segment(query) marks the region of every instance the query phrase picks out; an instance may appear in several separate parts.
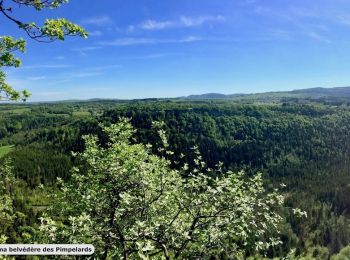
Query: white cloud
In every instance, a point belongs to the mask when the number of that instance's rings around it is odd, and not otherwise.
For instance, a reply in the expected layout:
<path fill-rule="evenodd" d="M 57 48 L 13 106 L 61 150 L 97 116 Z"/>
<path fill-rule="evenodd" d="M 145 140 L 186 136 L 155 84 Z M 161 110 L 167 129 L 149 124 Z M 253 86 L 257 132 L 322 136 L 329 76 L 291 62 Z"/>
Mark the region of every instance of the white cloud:
<path fill-rule="evenodd" d="M 118 64 L 110 64 L 106 65 L 90 67 L 86 67 L 82 70 L 76 71 L 74 72 L 64 73 L 57 75 L 56 80 L 70 80 L 80 78 L 85 78 L 99 76 L 103 74 L 105 72 L 104 71 L 113 69 L 117 68 L 121 68 L 122 67 Z"/>
<path fill-rule="evenodd" d="M 240 2 L 242 5 L 253 5 L 257 3 L 257 0 L 244 0 Z"/>
<path fill-rule="evenodd" d="M 145 20 L 140 26 L 140 28 L 147 30 L 159 30 L 171 27 L 175 27 L 176 26 L 176 22 L 172 21 L 161 21 L 149 20 Z"/>
<path fill-rule="evenodd" d="M 52 92 L 42 92 L 36 93 L 37 96 L 50 97 L 58 97 L 66 93 L 67 92 L 54 91 L 50 91 Z"/>
<path fill-rule="evenodd" d="M 136 28 L 134 25 L 129 25 L 127 29 L 128 32 L 134 32 Z"/>
<path fill-rule="evenodd" d="M 290 14 L 295 17 L 304 18 L 318 19 L 323 17 L 323 14 L 322 14 L 317 6 L 314 6 L 306 8 L 302 8 L 294 6 L 291 6 L 289 9 Z"/>
<path fill-rule="evenodd" d="M 272 39 L 270 40 L 276 40 L 274 39 L 285 41 L 289 41 L 294 39 L 295 37 L 294 33 L 291 32 L 287 30 L 279 29 L 270 29 L 267 35 L 268 35 L 268 39 L 271 35 Z"/>
<path fill-rule="evenodd" d="M 193 17 L 181 16 L 179 19 L 175 20 L 160 21 L 152 20 L 147 20 L 141 23 L 138 27 L 145 30 L 159 30 L 171 28 L 172 28 L 195 27 L 200 26 L 206 23 L 213 22 L 224 22 L 225 18 L 220 15 L 216 15 L 218 16 L 205 16 Z M 134 26 L 129 26 L 129 28 L 134 28 Z"/>
<path fill-rule="evenodd" d="M 122 38 L 107 42 L 100 42 L 101 45 L 106 46 L 122 46 L 141 45 L 157 44 L 176 43 L 187 43 L 199 41 L 203 41 L 204 39 L 198 37 L 192 36 L 187 36 L 189 37 L 178 39 L 167 39 L 147 38 Z"/>
<path fill-rule="evenodd" d="M 112 64 L 110 65 L 98 66 L 94 67 L 86 68 L 86 71 L 89 72 L 93 71 L 98 72 L 111 69 L 117 68 L 121 68 L 122 66 L 118 64 Z"/>
<path fill-rule="evenodd" d="M 189 36 L 185 38 L 178 41 L 176 41 L 182 43 L 193 42 L 205 40 L 199 37 L 193 36 Z"/>
<path fill-rule="evenodd" d="M 91 51 L 99 49 L 101 49 L 101 47 L 99 46 L 89 46 L 87 47 L 73 48 L 70 50 L 74 51 L 81 52 Z"/>
<path fill-rule="evenodd" d="M 152 54 L 137 56 L 133 56 L 123 57 L 119 59 L 121 60 L 140 60 L 157 59 L 166 57 L 182 55 L 182 53 L 154 53 Z"/>
<path fill-rule="evenodd" d="M 219 15 L 217 16 L 203 16 L 195 18 L 188 17 L 184 16 L 180 18 L 181 24 L 182 24 L 187 27 L 199 26 L 205 23 L 210 22 L 224 22 L 225 20 L 225 18 L 223 16 Z"/>
<path fill-rule="evenodd" d="M 327 43 L 331 42 L 324 34 L 328 31 L 328 27 L 320 23 L 315 24 L 315 20 L 318 21 L 321 19 L 325 19 L 317 10 L 313 9 L 308 10 L 302 9 L 298 9 L 294 7 L 285 8 L 284 10 L 276 10 L 262 6 L 258 6 L 253 10 L 257 14 L 276 18 L 283 22 L 287 22 L 294 27 L 290 29 L 285 30 L 275 33 L 275 36 L 280 36 L 280 39 L 285 40 L 297 39 L 301 37 L 307 37 L 320 42 Z M 313 21 L 314 22 L 310 23 L 310 19 L 314 20 Z"/>
<path fill-rule="evenodd" d="M 46 77 L 44 76 L 31 76 L 33 77 L 28 77 L 27 80 L 30 81 L 38 81 L 46 79 Z"/>
<path fill-rule="evenodd" d="M 7 82 L 10 85 L 17 88 L 22 88 L 26 86 L 26 82 L 22 79 L 17 78 L 13 77 L 8 77 Z"/>
<path fill-rule="evenodd" d="M 296 41 L 301 38 L 305 38 L 305 37 L 324 43 L 331 43 L 331 40 L 324 36 L 320 33 L 316 31 L 309 30 L 308 28 L 304 28 L 306 29 L 290 30 L 270 29 L 266 35 L 265 33 L 266 37 L 263 37 L 262 40 L 268 40 L 272 41 L 276 40 L 285 41 Z"/>
<path fill-rule="evenodd" d="M 96 71 L 76 71 L 78 72 L 62 73 L 61 73 L 55 76 L 49 77 L 47 78 L 51 79 L 44 85 L 54 85 L 61 84 L 69 82 L 71 82 L 75 79 L 89 78 L 90 77 L 100 76 L 103 73 Z"/>
<path fill-rule="evenodd" d="M 89 32 L 88 31 L 89 35 L 90 36 L 101 36 L 103 33 L 101 31 L 97 30 Z"/>
<path fill-rule="evenodd" d="M 101 75 L 101 72 L 80 72 L 78 73 L 73 73 L 69 75 L 67 75 L 68 80 L 69 79 L 76 78 L 81 78 L 92 77 Z"/>
<path fill-rule="evenodd" d="M 46 83 L 45 82 L 45 86 L 49 86 L 54 85 L 61 84 L 65 83 L 72 82 L 72 79 L 66 79 L 68 78 L 62 79 L 55 79 L 55 81 L 52 77 L 52 80 L 50 79 L 51 80 Z"/>
<path fill-rule="evenodd" d="M 318 33 L 314 31 L 309 31 L 311 32 L 306 33 L 307 36 L 315 40 L 316 40 L 327 43 L 331 43 L 331 41 Z"/>
<path fill-rule="evenodd" d="M 103 48 L 100 46 L 89 46 L 87 47 L 71 48 L 71 51 L 74 51 L 79 53 L 83 56 L 87 56 L 87 52 L 92 51 Z"/>
<path fill-rule="evenodd" d="M 346 15 L 342 14 L 343 15 L 339 15 L 335 18 L 339 21 L 338 22 L 344 25 L 346 25 L 350 26 L 350 15 Z"/>
<path fill-rule="evenodd" d="M 127 46 L 132 45 L 149 44 L 153 44 L 155 43 L 155 39 L 147 38 L 122 38 L 111 41 L 105 42 L 100 42 L 101 45 L 106 46 Z"/>
<path fill-rule="evenodd" d="M 34 65 L 30 65 L 21 67 L 23 69 L 62 69 L 72 67 L 71 65 L 61 64 L 38 64 Z"/>
<path fill-rule="evenodd" d="M 101 16 L 99 16 L 88 18 L 82 21 L 81 23 L 88 25 L 99 26 L 111 25 L 113 22 L 113 21 L 109 16 L 105 15 Z"/>

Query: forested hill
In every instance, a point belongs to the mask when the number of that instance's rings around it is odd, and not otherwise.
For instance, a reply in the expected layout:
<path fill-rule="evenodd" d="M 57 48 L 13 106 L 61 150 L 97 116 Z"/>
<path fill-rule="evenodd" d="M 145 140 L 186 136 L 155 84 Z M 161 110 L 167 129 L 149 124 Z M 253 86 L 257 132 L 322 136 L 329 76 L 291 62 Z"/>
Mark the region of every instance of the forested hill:
<path fill-rule="evenodd" d="M 350 87 L 323 88 L 317 88 L 301 89 L 289 91 L 266 92 L 262 93 L 246 94 L 232 94 L 228 95 L 217 93 L 208 93 L 200 95 L 190 95 L 183 98 L 190 99 L 224 99 L 231 100 L 254 101 L 263 101 L 268 102 L 285 101 L 298 99 L 299 101 L 304 99 L 307 100 L 322 100 L 331 102 L 338 101 L 344 102 L 345 101 L 349 101 L 350 95 Z"/>
<path fill-rule="evenodd" d="M 82 135 L 97 134 L 103 142 L 104 137 L 99 124 L 109 125 L 118 121 L 120 117 L 128 117 L 136 129 L 135 142 L 151 143 L 156 154 L 160 143 L 157 133 L 152 127 L 153 121 L 163 121 L 165 130 L 169 139 L 169 147 L 174 153 L 171 158 L 173 162 L 186 163 L 192 168 L 195 156 L 193 146 L 198 147 L 208 167 L 214 167 L 221 161 L 226 169 L 237 171 L 242 169 L 251 175 L 262 170 L 267 188 L 279 187 L 282 182 L 288 186 L 283 190 L 288 194 L 286 201 L 288 207 L 299 207 L 307 212 L 308 218 L 304 220 L 296 219 L 289 211 L 283 212 L 287 222 L 281 227 L 283 244 L 268 253 L 270 257 L 282 257 L 295 248 L 297 256 L 314 256 L 306 259 L 326 259 L 350 244 L 350 107 L 347 100 L 340 105 L 328 104 L 328 100 L 321 101 L 300 99 L 288 102 L 253 103 L 219 99 L 186 100 L 182 99 L 163 100 L 149 99 L 150 100 L 76 102 L 41 104 L 0 104 L 0 163 L 9 158 L 13 163 L 13 172 L 20 181 L 14 192 L 14 203 L 16 215 L 16 223 L 2 223 L 0 217 L 0 226 L 6 227 L 6 234 L 13 243 L 24 242 L 23 232 L 31 233 L 31 227 L 36 225 L 42 209 L 49 204 L 46 194 L 56 192 L 55 184 L 57 176 L 67 181 L 70 177 L 70 169 L 77 164 L 70 151 L 82 151 L 84 147 Z M 46 189 L 39 189 L 42 183 Z"/>
<path fill-rule="evenodd" d="M 184 98 L 191 99 L 230 99 L 232 98 L 246 96 L 246 94 L 238 94 L 228 95 L 217 93 L 205 93 L 207 94 L 197 95 L 190 95 Z"/>

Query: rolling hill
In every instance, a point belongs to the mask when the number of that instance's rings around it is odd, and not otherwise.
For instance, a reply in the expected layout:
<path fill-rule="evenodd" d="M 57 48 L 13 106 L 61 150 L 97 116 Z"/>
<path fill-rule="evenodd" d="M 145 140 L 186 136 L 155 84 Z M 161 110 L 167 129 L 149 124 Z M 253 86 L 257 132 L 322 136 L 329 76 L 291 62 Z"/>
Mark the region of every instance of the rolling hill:
<path fill-rule="evenodd" d="M 244 94 L 232 94 L 228 95 L 217 93 L 208 93 L 200 95 L 191 95 L 184 98 L 188 99 L 217 99 L 249 101 L 271 102 L 275 102 L 286 101 L 296 99 L 318 100 L 331 101 L 329 102 L 340 101 L 350 101 L 350 87 L 323 88 L 319 87 L 317 88 L 301 89 L 289 91 L 267 92 L 262 93 Z"/>

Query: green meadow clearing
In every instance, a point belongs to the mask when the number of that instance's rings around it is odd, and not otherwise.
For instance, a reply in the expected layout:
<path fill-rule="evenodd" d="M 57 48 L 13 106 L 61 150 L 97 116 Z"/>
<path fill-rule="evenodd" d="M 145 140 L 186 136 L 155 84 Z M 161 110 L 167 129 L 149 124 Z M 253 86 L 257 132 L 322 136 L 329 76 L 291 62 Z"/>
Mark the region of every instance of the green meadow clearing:
<path fill-rule="evenodd" d="M 13 150 L 14 146 L 12 145 L 7 145 L 9 146 L 4 146 L 0 147 L 0 158 L 4 157 L 4 156 Z"/>

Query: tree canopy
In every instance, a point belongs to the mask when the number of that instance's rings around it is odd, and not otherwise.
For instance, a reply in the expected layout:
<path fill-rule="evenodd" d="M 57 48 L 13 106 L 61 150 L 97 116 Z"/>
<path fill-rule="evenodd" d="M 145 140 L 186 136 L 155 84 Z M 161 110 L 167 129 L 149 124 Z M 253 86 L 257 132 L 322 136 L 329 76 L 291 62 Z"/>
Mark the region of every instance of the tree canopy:
<path fill-rule="evenodd" d="M 117 124 L 103 128 L 109 139 L 106 147 L 99 146 L 97 136 L 85 136 L 86 150 L 78 156 L 82 164 L 73 170 L 71 181 L 62 186 L 62 195 L 58 196 L 57 202 L 53 203 L 56 212 L 53 216 L 60 215 L 69 220 L 63 224 L 50 218 L 43 218 L 40 229 L 45 242 L 58 243 L 93 243 L 96 248 L 96 256 L 114 259 L 141 258 L 146 259 L 150 258 L 181 259 L 207 258 L 211 256 L 235 256 L 243 259 L 246 255 L 264 252 L 270 247 L 279 244 L 278 227 L 282 219 L 278 212 L 283 203 L 283 197 L 275 191 L 267 193 L 263 187 L 261 174 L 248 178 L 241 172 L 221 172 L 220 177 L 210 177 L 199 157 L 196 161 L 198 167 L 189 173 L 187 178 L 182 177 L 187 170 L 186 166 L 179 170 L 170 168 L 170 161 L 163 157 L 152 154 L 149 145 L 133 144 L 131 138 L 134 130 L 128 121 L 122 120 Z M 162 139 L 164 140 L 165 131 L 159 130 Z"/>
<path fill-rule="evenodd" d="M 86 38 L 88 35 L 84 29 L 77 25 L 63 18 L 51 19 L 47 19 L 41 24 L 29 21 L 23 21 L 15 15 L 16 9 L 20 7 L 34 8 L 36 11 L 40 11 L 44 9 L 52 9 L 60 7 L 63 4 L 68 3 L 68 0 L 0 0 L 0 13 L 7 20 L 16 24 L 20 30 L 24 31 L 27 37 L 39 42 L 51 42 L 57 40 L 64 40 L 66 36 L 78 36 Z M 22 38 L 16 39 L 9 35 L 0 36 L 0 101 L 10 101 L 25 100 L 31 95 L 27 90 L 17 91 L 6 82 L 6 74 L 3 69 L 6 67 L 19 67 L 21 64 L 21 60 L 15 56 L 14 52 L 24 52 L 26 47 L 26 40 Z"/>
<path fill-rule="evenodd" d="M 312 256 L 317 259 L 327 259 L 323 255 L 331 256 L 339 253 L 341 249 L 350 244 L 350 186 L 350 163 L 348 158 L 350 143 L 350 119 L 349 106 L 344 105 L 338 106 L 307 102 L 276 104 L 249 104 L 218 101 L 149 100 L 141 101 L 105 101 L 26 104 L 0 104 L 0 165 L 4 159 L 12 159 L 12 173 L 17 179 L 12 198 L 15 221 L 5 223 L 11 227 L 6 229 L 4 235 L 8 238 L 7 243 L 27 243 L 27 234 L 34 237 L 33 229 L 38 225 L 38 219 L 49 205 L 55 204 L 47 195 L 60 193 L 55 183 L 58 176 L 68 184 L 71 176 L 70 170 L 72 166 L 78 166 L 81 174 L 86 172 L 76 157 L 71 156 L 70 151 L 83 152 L 85 146 L 81 136 L 89 134 L 98 136 L 100 144 L 106 149 L 107 138 L 99 126 L 99 122 L 108 125 L 117 122 L 120 117 L 132 118 L 130 122 L 137 130 L 130 143 L 152 144 L 152 153 L 161 156 L 165 154 L 172 163 L 170 167 L 184 173 L 184 179 L 190 171 L 196 168 L 193 146 L 197 146 L 207 166 L 213 169 L 219 161 L 223 162 L 223 174 L 230 170 L 235 174 L 244 168 L 247 177 L 257 172 L 263 172 L 264 187 L 270 191 L 282 183 L 287 184 L 282 190 L 285 195 L 285 206 L 281 214 L 286 222 L 282 224 L 280 237 L 283 243 L 268 250 L 267 256 L 281 258 L 295 248 L 294 260 L 304 256 Z M 168 137 L 168 148 L 175 154 L 169 155 L 158 149 L 161 143 L 160 139 L 152 125 L 156 121 L 164 121 L 163 129 Z M 308 217 L 300 219 L 294 215 L 290 207 L 306 210 Z M 50 214 L 55 221 L 69 225 L 68 218 Z M 187 162 L 189 170 L 183 171 L 179 168 Z M 77 217 L 81 214 L 75 213 L 70 215 Z M 43 183 L 44 189 L 39 188 Z"/>
<path fill-rule="evenodd" d="M 0 167 L 0 243 L 4 243 L 7 238 L 5 234 L 11 229 L 11 225 L 14 223 L 15 217 L 13 206 L 13 200 L 12 195 L 13 187 L 15 184 L 15 179 L 12 173 L 8 162 Z"/>

